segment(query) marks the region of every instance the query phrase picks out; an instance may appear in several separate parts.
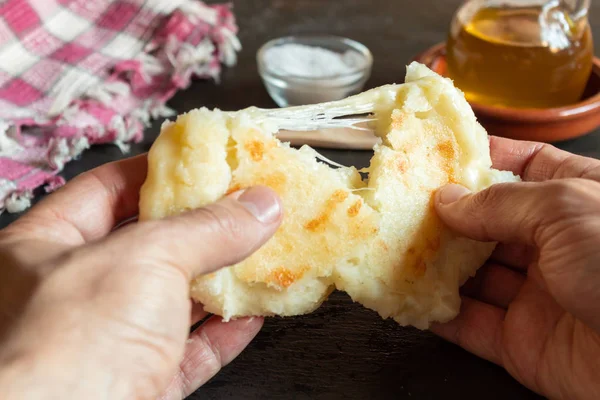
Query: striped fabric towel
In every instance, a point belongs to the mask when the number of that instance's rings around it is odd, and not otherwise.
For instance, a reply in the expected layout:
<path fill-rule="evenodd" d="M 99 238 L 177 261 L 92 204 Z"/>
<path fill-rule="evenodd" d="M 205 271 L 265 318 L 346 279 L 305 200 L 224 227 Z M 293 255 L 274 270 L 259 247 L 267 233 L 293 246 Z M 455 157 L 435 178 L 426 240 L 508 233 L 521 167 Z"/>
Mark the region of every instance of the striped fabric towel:
<path fill-rule="evenodd" d="M 228 5 L 208 5 L 196 0 L 5 0 L 0 3 L 0 212 L 20 212 L 29 207 L 35 189 L 42 187 L 51 192 L 65 182 L 58 174 L 65 164 L 77 157 L 92 144 L 113 143 L 127 151 L 127 143 L 141 140 L 144 128 L 151 119 L 172 115 L 165 104 L 177 91 L 188 86 L 193 77 L 218 79 L 223 64 L 230 66 L 235 63 L 240 46 L 234 17 Z"/>

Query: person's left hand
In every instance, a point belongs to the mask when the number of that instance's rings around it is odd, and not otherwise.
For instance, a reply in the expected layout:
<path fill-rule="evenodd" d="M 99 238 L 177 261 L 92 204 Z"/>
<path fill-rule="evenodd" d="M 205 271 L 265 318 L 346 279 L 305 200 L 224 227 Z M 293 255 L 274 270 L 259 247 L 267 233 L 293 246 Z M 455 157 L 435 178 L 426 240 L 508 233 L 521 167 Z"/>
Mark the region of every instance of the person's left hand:
<path fill-rule="evenodd" d="M 138 193 L 146 175 L 146 157 L 142 156 L 102 166 L 80 176 L 30 210 L 27 214 L 0 232 L 0 384 L 4 398 L 145 398 L 182 399 L 197 389 L 240 353 L 262 327 L 262 318 L 240 319 L 226 323 L 214 315 L 190 334 L 190 327 L 208 316 L 189 297 L 189 282 L 194 277 L 240 261 L 257 249 L 275 232 L 281 221 L 281 204 L 275 193 L 265 188 L 254 188 L 235 194 L 207 207 L 165 220 L 136 223 L 114 230 L 119 223 L 137 215 Z"/>

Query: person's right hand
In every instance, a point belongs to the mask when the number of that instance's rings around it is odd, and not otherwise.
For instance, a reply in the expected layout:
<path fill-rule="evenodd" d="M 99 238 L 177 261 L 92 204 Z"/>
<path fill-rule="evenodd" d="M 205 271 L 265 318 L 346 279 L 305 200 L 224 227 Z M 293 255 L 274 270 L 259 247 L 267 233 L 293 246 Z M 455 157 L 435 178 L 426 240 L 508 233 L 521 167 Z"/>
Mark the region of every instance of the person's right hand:
<path fill-rule="evenodd" d="M 491 150 L 495 168 L 510 170 L 520 175 L 525 182 L 500 184 L 476 194 L 471 194 L 461 186 L 451 185 L 441 189 L 436 196 L 436 208 L 440 217 L 453 230 L 476 240 L 501 242 L 492 258 L 465 287 L 461 312 L 454 321 L 431 328 L 435 333 L 477 355 L 503 366 L 512 376 L 531 389 L 552 399 L 600 399 L 600 161 L 570 154 L 548 145 L 491 138 Z"/>

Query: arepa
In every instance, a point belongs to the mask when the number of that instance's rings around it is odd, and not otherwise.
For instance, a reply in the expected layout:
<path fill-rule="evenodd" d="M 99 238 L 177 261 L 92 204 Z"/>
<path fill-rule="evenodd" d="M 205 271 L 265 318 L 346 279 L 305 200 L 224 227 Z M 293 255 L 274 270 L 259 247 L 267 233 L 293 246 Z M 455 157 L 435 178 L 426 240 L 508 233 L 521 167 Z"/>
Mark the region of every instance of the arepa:
<path fill-rule="evenodd" d="M 150 151 L 148 177 L 141 191 L 140 220 L 159 219 L 206 205 L 233 191 L 260 184 L 272 187 L 281 197 L 286 214 L 278 232 L 256 253 L 241 263 L 196 279 L 190 288 L 193 299 L 203 304 L 206 311 L 220 315 L 226 320 L 243 316 L 290 316 L 308 313 L 317 308 L 334 289 L 346 291 L 354 300 L 401 324 L 426 329 L 433 322 L 447 322 L 456 316 L 460 306 L 459 287 L 482 265 L 492 252 L 495 244 L 476 242 L 456 235 L 444 226 L 434 212 L 432 201 L 436 189 L 450 182 L 461 184 L 476 192 L 496 183 L 519 180 L 513 173 L 493 170 L 487 135 L 462 94 L 451 82 L 415 62 L 408 67 L 405 84 L 383 86 L 338 102 L 276 110 L 251 108 L 236 112 L 201 109 L 179 116 L 176 121 L 166 123 Z M 313 149 L 306 146 L 297 150 L 278 140 L 275 135 L 280 129 L 301 130 L 351 125 L 362 119 L 339 117 L 371 114 L 373 128 L 382 141 L 375 148 L 366 180 L 354 167 L 331 168 Z"/>

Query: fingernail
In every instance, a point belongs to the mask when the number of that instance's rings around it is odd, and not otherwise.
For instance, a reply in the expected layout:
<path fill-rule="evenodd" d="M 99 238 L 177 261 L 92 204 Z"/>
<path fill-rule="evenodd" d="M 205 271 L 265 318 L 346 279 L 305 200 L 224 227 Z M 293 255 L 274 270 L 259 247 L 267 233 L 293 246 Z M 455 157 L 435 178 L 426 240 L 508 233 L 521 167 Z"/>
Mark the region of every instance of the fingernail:
<path fill-rule="evenodd" d="M 445 205 L 453 203 L 457 201 L 470 193 L 469 189 L 463 186 L 455 184 L 450 184 L 441 189 L 438 193 L 438 199 L 440 203 Z"/>
<path fill-rule="evenodd" d="M 238 198 L 238 202 L 242 205 L 258 220 L 262 223 L 267 224 L 275 223 L 279 219 L 281 212 L 281 205 L 275 193 L 270 189 L 263 187 L 254 187 L 247 190 Z"/>

